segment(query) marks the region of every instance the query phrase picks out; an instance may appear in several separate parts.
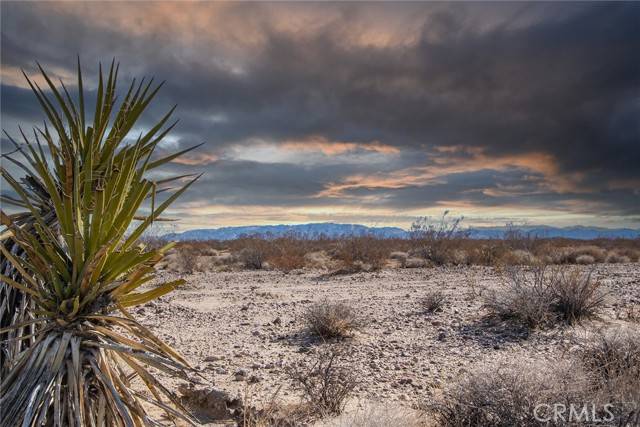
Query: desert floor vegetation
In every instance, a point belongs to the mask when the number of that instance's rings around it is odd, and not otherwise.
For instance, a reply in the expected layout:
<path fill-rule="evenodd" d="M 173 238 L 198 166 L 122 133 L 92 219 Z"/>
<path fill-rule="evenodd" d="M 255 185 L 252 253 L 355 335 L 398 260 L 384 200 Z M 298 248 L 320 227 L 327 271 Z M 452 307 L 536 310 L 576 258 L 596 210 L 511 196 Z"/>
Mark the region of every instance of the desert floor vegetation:
<path fill-rule="evenodd" d="M 353 336 L 354 333 L 364 325 L 364 321 L 349 304 L 342 302 L 331 302 L 326 300 L 315 304 L 308 308 L 304 314 L 304 321 L 308 332 L 312 335 L 324 340 L 333 339 L 342 339 Z"/>
<path fill-rule="evenodd" d="M 435 415 L 437 424 L 443 426 L 458 427 L 473 425 L 518 426 L 544 426 L 585 425 L 594 424 L 595 418 L 605 425 L 626 426 L 640 425 L 640 392 L 637 385 L 640 374 L 640 334 L 637 330 L 622 326 L 581 337 L 580 343 L 564 357 L 554 360 L 529 360 L 523 359 L 506 362 L 481 364 L 468 374 L 449 384 L 441 396 L 427 404 L 427 411 Z M 554 414 L 555 405 L 563 410 Z M 585 407 L 589 414 L 585 416 Z"/>
<path fill-rule="evenodd" d="M 547 265 L 583 265 L 624 263 L 637 263 L 640 259 L 640 239 L 601 239 L 590 241 L 559 239 L 547 239 L 508 235 L 503 239 L 469 239 L 462 232 L 456 231 L 449 233 L 438 233 L 416 234 L 410 239 L 387 239 L 365 236 L 334 239 L 323 238 L 307 239 L 294 236 L 273 238 L 266 236 L 249 236 L 229 241 L 203 241 L 181 242 L 163 265 L 167 268 L 180 272 L 255 269 L 277 270 L 287 272 L 308 269 L 323 269 L 330 273 L 341 274 L 352 274 L 364 271 L 376 271 L 386 268 L 419 268 L 445 266 L 483 266 L 502 267 L 516 265 L 524 266 Z"/>
<path fill-rule="evenodd" d="M 326 347 L 315 351 L 311 358 L 294 365 L 287 366 L 285 372 L 293 386 L 294 390 L 300 390 L 303 402 L 310 408 L 310 413 L 319 418 L 334 415 L 340 415 L 344 410 L 349 398 L 358 384 L 357 368 L 349 364 L 346 354 L 348 350 L 337 347 Z"/>
<path fill-rule="evenodd" d="M 417 220 L 408 239 L 381 239 L 370 236 L 353 236 L 340 239 L 248 236 L 230 241 L 168 243 L 157 237 L 144 239 L 144 231 L 198 178 L 180 176 L 153 181 L 146 173 L 187 151 L 154 157 L 154 148 L 171 128 L 171 110 L 146 134 L 130 143 L 125 138 L 158 89 L 151 84 L 133 83 L 115 112 L 117 66 L 112 65 L 107 77 L 100 74 L 94 121 L 85 124 L 81 74 L 78 69 L 79 102 L 43 74 L 50 95 L 29 81 L 51 125 L 15 146 L 16 150 L 2 157 L 28 174 L 20 180 L 2 166 L 2 177 L 16 193 L 1 200 L 25 212 L 1 213 L 2 233 L 0 404 L 4 413 L 0 425 L 143 425 L 229 422 L 244 426 L 355 425 L 529 426 L 541 424 L 533 416 L 537 403 L 569 402 L 611 405 L 616 424 L 639 422 L 640 358 L 637 326 L 640 301 L 638 240 L 596 240 L 588 242 L 537 238 L 511 233 L 503 239 L 471 240 L 460 227 L 461 219 L 443 216 L 438 224 Z M 182 182 L 176 191 L 165 191 L 172 181 Z M 394 405 L 380 415 L 380 406 Z"/>
<path fill-rule="evenodd" d="M 410 420 L 407 425 L 448 425 L 439 418 L 449 409 L 440 405 L 442 396 L 455 396 L 461 406 L 480 395 L 464 394 L 479 388 L 492 390 L 484 394 L 486 413 L 466 414 L 470 417 L 502 417 L 507 424 L 518 412 L 530 410 L 525 397 L 542 387 L 540 377 L 558 380 L 542 397 L 593 401 L 601 407 L 608 396 L 616 396 L 617 416 L 635 414 L 634 359 L 634 336 L 616 335 L 611 332 L 637 329 L 637 323 L 625 313 L 637 312 L 640 307 L 637 264 L 617 264 L 546 266 L 540 325 L 533 327 L 513 318 L 496 316 L 486 299 L 504 290 L 512 275 L 520 275 L 527 288 L 536 277 L 537 266 L 506 268 L 471 266 L 420 268 L 387 268 L 344 275 L 325 275 L 322 269 L 305 268 L 292 275 L 269 269 L 256 270 L 204 271 L 188 276 L 193 284 L 142 308 L 141 317 L 155 333 L 180 350 L 204 378 L 199 388 L 224 391 L 227 413 L 239 414 L 237 405 L 245 399 L 247 386 L 252 389 L 247 417 L 257 422 L 253 425 L 350 425 L 378 426 L 376 419 Z M 321 356 L 334 347 L 342 352 L 340 365 L 356 377 L 356 384 L 345 399 L 341 415 L 329 415 L 327 410 L 310 409 L 304 392 L 290 377 L 291 366 L 308 373 Z M 349 316 L 327 316 L 331 319 L 367 319 L 346 339 L 320 339 L 311 335 L 306 313 L 335 314 L 335 303 L 349 307 Z M 593 313 L 570 322 L 558 304 L 558 291 L 581 297 L 586 277 L 589 284 L 598 283 L 596 295 L 606 295 Z M 502 370 L 500 379 L 514 388 L 506 388 L 481 373 L 495 365 L 540 366 L 542 375 L 521 379 L 524 369 Z M 571 284 L 561 291 L 548 285 L 553 268 Z M 433 295 L 445 301 L 435 313 L 425 313 L 425 298 Z M 502 393 L 516 393 L 520 403 L 505 403 Z M 559 379 L 572 375 L 579 387 L 569 387 Z M 388 408 L 388 418 L 366 416 L 378 412 L 380 407 Z M 164 271 L 164 281 L 180 277 L 182 273 Z M 537 319 L 535 305 L 526 315 Z M 178 385 L 181 381 L 165 377 L 169 384 Z M 601 373 L 601 366 L 611 367 L 610 372 Z M 534 300 L 525 292 L 524 302 Z M 471 384 L 476 388 L 462 387 L 457 384 Z M 582 280 L 570 280 L 574 274 Z"/>
<path fill-rule="evenodd" d="M 424 296 L 421 302 L 423 307 L 424 311 L 428 313 L 434 313 L 439 312 L 443 310 L 443 306 L 446 301 L 446 297 L 444 293 L 440 290 L 436 290 L 430 292 Z"/>
<path fill-rule="evenodd" d="M 531 328 L 547 326 L 558 321 L 563 321 L 572 324 L 595 316 L 605 303 L 606 296 L 601 284 L 598 280 L 593 277 L 592 270 L 584 270 L 568 267 L 553 267 L 539 266 L 527 269 L 515 266 L 507 269 L 500 287 L 491 291 L 485 298 L 485 306 L 491 314 L 504 319 L 510 319 L 518 321 Z"/>

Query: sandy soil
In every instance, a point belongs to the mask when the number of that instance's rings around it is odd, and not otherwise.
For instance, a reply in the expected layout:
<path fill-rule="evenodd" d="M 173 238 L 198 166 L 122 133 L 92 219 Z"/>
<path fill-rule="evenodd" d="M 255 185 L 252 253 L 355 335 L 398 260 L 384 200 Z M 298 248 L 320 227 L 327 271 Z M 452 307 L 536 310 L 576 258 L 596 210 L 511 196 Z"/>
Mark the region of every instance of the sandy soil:
<path fill-rule="evenodd" d="M 482 305 L 482 294 L 499 285 L 502 275 L 493 268 L 476 267 L 416 269 L 388 269 L 380 272 L 328 277 L 324 277 L 320 271 L 293 272 L 257 271 L 197 273 L 186 277 L 188 285 L 156 302 L 137 309 L 140 320 L 183 354 L 202 375 L 203 386 L 223 390 L 234 396 L 250 395 L 253 402 L 259 406 L 270 399 L 279 388 L 278 398 L 294 401 L 295 397 L 283 371 L 283 367 L 311 357 L 320 346 L 337 345 L 348 347 L 348 362 L 359 375 L 361 382 L 354 401 L 375 401 L 410 407 L 424 403 L 447 383 L 484 360 L 510 360 L 517 357 L 553 359 L 570 350 L 585 331 L 626 321 L 618 318 L 631 307 L 640 308 L 640 264 L 595 265 L 594 276 L 602 281 L 609 296 L 601 317 L 577 327 L 562 327 L 529 333 L 523 329 L 488 320 Z M 353 338 L 335 344 L 313 341 L 305 330 L 303 312 L 313 304 L 324 300 L 349 302 L 366 320 L 366 325 Z M 442 312 L 426 314 L 419 301 L 432 290 L 441 290 L 448 297 Z M 175 279 L 177 275 L 163 272 L 163 279 Z"/>

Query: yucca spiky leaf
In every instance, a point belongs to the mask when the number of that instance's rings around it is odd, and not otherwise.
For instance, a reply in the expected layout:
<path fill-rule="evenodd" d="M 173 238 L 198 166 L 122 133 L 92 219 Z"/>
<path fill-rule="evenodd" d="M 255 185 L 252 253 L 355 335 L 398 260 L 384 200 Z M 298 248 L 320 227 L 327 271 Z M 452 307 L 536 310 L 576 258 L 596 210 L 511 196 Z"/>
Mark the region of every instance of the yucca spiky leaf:
<path fill-rule="evenodd" d="M 165 209 L 198 178 L 192 178 L 160 203 L 156 203 L 158 187 L 182 177 L 155 182 L 148 178 L 148 171 L 173 159 L 172 154 L 157 160 L 152 158 L 155 148 L 173 125 L 166 126 L 173 108 L 149 131 L 132 140 L 127 136 L 161 86 L 148 83 L 131 84 L 118 110 L 114 113 L 118 67 L 113 62 L 105 80 L 101 69 L 98 78 L 97 99 L 92 122 L 86 123 L 82 75 L 78 64 L 78 101 L 74 102 L 65 86 L 57 87 L 40 67 L 50 95 L 25 75 L 47 118 L 45 129 L 35 128 L 33 140 L 22 134 L 23 144 L 13 141 L 18 151 L 2 157 L 18 166 L 25 175 L 20 181 L 2 166 L 0 170 L 3 179 L 15 192 L 15 196 L 3 195 L 3 203 L 23 209 L 19 214 L 0 213 L 3 269 L 0 273 L 3 289 L 13 288 L 25 309 L 2 320 L 3 376 L 0 386 L 0 405 L 3 411 L 1 426 L 17 425 L 156 425 L 145 411 L 145 404 L 157 405 L 170 417 L 189 418 L 173 393 L 162 386 L 149 371 L 149 367 L 186 379 L 188 364 L 181 356 L 132 318 L 127 309 L 170 292 L 184 281 L 163 283 L 142 292 L 140 287 L 154 278 L 154 266 L 172 245 L 149 251 L 137 242 L 139 237 Z M 150 393 L 144 395 L 130 386 L 132 378 L 139 378 Z M 147 201 L 152 201 L 147 215 L 139 214 Z M 19 348 L 15 342 L 29 343 Z M 2 307 L 10 314 L 12 306 Z"/>

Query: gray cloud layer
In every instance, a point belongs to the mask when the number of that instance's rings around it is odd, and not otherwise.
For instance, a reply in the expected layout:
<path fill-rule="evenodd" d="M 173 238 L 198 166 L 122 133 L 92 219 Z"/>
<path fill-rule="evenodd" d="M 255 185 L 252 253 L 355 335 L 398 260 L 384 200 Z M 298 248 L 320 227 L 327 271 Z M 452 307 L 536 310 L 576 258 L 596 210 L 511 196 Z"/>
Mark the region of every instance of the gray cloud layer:
<path fill-rule="evenodd" d="M 173 4 L 184 14 L 159 10 L 170 3 L 77 4 L 2 3 L 2 78 L 22 67 L 32 71 L 35 59 L 63 76 L 72 75 L 75 55 L 80 54 L 89 74 L 98 62 L 116 56 L 129 76 L 145 74 L 168 80 L 149 121 L 159 116 L 167 106 L 178 103 L 181 123 L 175 134 L 178 146 L 207 141 L 201 153 L 220 160 L 209 164 L 171 166 L 176 170 L 206 170 L 207 175 L 186 200 L 226 205 L 302 206 L 340 205 L 392 209 L 418 209 L 449 201 L 484 207 L 558 208 L 571 214 L 640 216 L 640 60 L 640 3 L 506 4 L 362 4 Z M 339 161 L 340 155 L 328 155 L 324 161 L 300 166 L 295 160 L 267 162 L 232 157 L 230 149 L 251 154 L 257 144 L 279 144 L 319 137 L 324 141 L 369 144 L 373 141 L 399 150 L 386 161 L 371 161 L 366 157 Z M 11 131 L 17 122 L 32 123 L 41 117 L 28 90 L 2 81 L 2 125 Z M 468 162 L 469 169 L 432 171 L 423 180 L 410 178 L 415 168 L 440 168 L 450 155 Z M 359 181 L 328 196 L 323 190 Z M 402 186 L 395 177 L 399 174 L 407 181 Z M 392 176 L 396 185 L 383 185 Z M 433 151 L 438 147 L 450 147 L 450 151 Z"/>

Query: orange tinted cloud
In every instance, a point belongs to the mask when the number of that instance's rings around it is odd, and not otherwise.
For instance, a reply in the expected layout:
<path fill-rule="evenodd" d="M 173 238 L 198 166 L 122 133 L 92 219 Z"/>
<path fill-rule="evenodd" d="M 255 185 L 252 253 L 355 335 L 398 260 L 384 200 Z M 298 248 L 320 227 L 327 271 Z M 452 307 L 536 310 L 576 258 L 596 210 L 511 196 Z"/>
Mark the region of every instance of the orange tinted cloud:
<path fill-rule="evenodd" d="M 204 153 L 205 154 L 199 154 L 187 157 L 182 156 L 172 160 L 172 162 L 177 164 L 193 166 L 198 165 L 205 165 L 216 162 L 220 158 L 217 156 L 212 154 L 208 154 Z"/>
<path fill-rule="evenodd" d="M 538 152 L 534 152 L 523 154 L 500 156 L 488 156 L 482 149 L 474 147 L 439 147 L 435 151 L 444 155 L 436 155 L 432 159 L 433 165 L 406 168 L 391 172 L 369 175 L 353 175 L 340 182 L 330 184 L 315 197 L 345 197 L 347 191 L 364 188 L 371 189 L 398 189 L 408 187 L 442 183 L 444 176 L 457 173 L 467 173 L 483 170 L 491 170 L 502 171 L 514 168 L 524 169 L 543 176 L 543 180 L 538 184 L 548 189 L 559 193 L 574 192 L 580 192 L 578 184 L 585 177 L 581 174 L 566 174 L 562 173 L 556 159 L 550 154 Z"/>
<path fill-rule="evenodd" d="M 368 143 L 347 142 L 335 141 L 330 141 L 326 138 L 321 136 L 315 136 L 304 140 L 296 141 L 286 141 L 280 145 L 281 148 L 292 151 L 312 151 L 321 152 L 328 156 L 333 156 L 361 150 L 385 154 L 396 154 L 400 152 L 398 148 L 375 141 Z"/>

